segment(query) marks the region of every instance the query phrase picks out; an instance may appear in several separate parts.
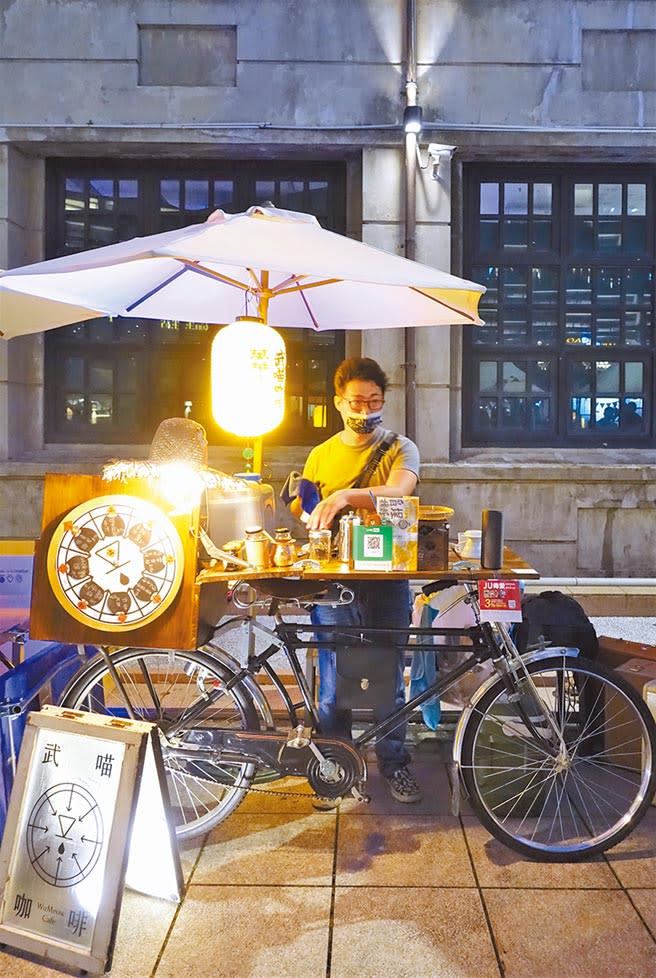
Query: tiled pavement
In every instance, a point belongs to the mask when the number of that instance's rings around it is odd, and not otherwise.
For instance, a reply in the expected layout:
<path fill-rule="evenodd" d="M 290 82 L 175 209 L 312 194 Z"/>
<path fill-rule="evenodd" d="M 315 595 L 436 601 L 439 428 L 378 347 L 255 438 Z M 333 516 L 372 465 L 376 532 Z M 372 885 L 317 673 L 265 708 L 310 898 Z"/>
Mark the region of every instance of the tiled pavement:
<path fill-rule="evenodd" d="M 403 806 L 393 802 L 370 765 L 371 805 L 346 801 L 337 812 L 315 813 L 303 783 L 293 779 L 270 786 L 293 795 L 251 794 L 233 816 L 204 839 L 185 846 L 182 856 L 187 888 L 180 906 L 125 892 L 110 978 L 413 978 L 656 978 L 656 806 L 631 837 L 606 855 L 576 866 L 528 862 L 494 841 L 465 808 L 458 817 L 451 814 L 444 743 L 426 742 L 415 747 L 415 771 L 426 795 L 419 805 Z M 0 978 L 48 978 L 72 974 L 15 952 L 0 951 Z"/>

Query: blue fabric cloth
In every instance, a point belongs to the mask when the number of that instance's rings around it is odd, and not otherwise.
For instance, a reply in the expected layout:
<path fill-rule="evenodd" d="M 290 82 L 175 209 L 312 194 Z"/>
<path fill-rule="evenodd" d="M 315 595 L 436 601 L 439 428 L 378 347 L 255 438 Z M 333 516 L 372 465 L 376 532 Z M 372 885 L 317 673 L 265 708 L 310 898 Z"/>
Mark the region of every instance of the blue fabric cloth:
<path fill-rule="evenodd" d="M 408 582 L 403 581 L 362 581 L 354 583 L 355 599 L 351 604 L 339 606 L 315 606 L 310 614 L 314 624 L 358 625 L 362 626 L 399 628 L 408 626 L 410 614 L 410 595 Z M 336 708 L 336 657 L 334 651 L 319 648 L 319 716 L 322 733 L 349 738 L 351 734 L 351 711 Z M 389 776 L 400 767 L 407 766 L 411 756 L 405 746 L 406 721 L 375 744 L 378 768 L 384 776 Z M 373 710 L 376 722 L 382 721 L 405 703 L 405 691 L 403 675 L 404 651 L 398 650 L 398 665 L 394 687 L 389 690 L 389 702 Z M 350 654 L 357 655 L 357 649 Z"/>
<path fill-rule="evenodd" d="M 411 699 L 425 691 L 436 679 L 438 674 L 436 653 L 428 650 L 414 652 L 412 656 L 409 694 Z M 423 721 L 429 729 L 434 730 L 438 727 L 441 716 L 441 708 L 439 696 L 434 696 L 421 705 Z M 426 604 L 421 617 L 421 627 L 430 627 L 439 613 Z"/>

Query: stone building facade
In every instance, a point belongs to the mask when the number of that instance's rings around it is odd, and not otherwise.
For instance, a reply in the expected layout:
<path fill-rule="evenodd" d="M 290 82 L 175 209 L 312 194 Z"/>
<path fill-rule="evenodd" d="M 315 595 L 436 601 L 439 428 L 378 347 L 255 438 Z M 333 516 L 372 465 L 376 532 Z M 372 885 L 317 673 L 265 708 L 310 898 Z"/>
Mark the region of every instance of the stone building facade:
<path fill-rule="evenodd" d="M 416 330 L 416 437 L 422 457 L 421 500 L 455 507 L 453 531 L 479 525 L 482 507 L 503 509 L 508 540 L 545 575 L 646 577 L 653 575 L 655 441 L 654 247 L 656 240 L 656 0 L 416 0 L 326 0 L 169 0 L 0 0 L 0 267 L 14 267 L 75 249 L 71 199 L 86 212 L 86 247 L 95 208 L 111 207 L 88 193 L 89 173 L 114 182 L 113 212 L 124 205 L 138 234 L 149 227 L 148 207 L 182 207 L 139 198 L 138 222 L 129 204 L 131 179 L 170 178 L 203 182 L 216 168 L 215 203 L 231 166 L 237 183 L 251 171 L 278 192 L 278 172 L 312 190 L 314 166 L 330 176 L 337 229 L 382 248 L 467 277 L 486 275 L 488 332 L 472 338 L 459 327 Z M 0 342 L 0 537 L 33 537 L 39 533 L 42 481 L 45 471 L 95 471 L 109 456 L 143 456 L 149 448 L 145 436 L 121 439 L 121 426 L 107 439 L 108 424 L 66 429 L 55 403 L 66 387 L 60 341 L 40 335 Z M 406 348 L 402 329 L 337 337 L 340 351 L 374 356 L 387 367 L 392 383 L 385 416 L 390 428 L 405 427 Z M 417 100 L 424 112 L 412 196 L 407 193 L 408 160 L 402 122 L 407 93 L 409 41 L 415 37 Z M 308 444 L 277 438 L 266 452 L 274 483 L 305 458 Z M 212 464 L 233 471 L 241 464 L 239 447 L 218 441 L 212 448 Z M 640 425 L 630 432 L 619 414 L 630 401 L 639 408 Z M 601 430 L 605 409 L 617 415 L 613 431 Z"/>

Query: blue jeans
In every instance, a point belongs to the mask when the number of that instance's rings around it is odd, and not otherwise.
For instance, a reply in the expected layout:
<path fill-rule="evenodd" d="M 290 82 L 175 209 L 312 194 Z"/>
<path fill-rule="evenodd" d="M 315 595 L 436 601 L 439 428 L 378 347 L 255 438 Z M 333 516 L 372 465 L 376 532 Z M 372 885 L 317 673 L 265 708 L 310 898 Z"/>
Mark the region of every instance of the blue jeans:
<path fill-rule="evenodd" d="M 352 586 L 356 596 L 352 604 L 340 606 L 317 606 L 312 609 L 311 620 L 315 624 L 358 625 L 362 626 L 400 628 L 408 626 L 410 617 L 410 595 L 408 581 L 358 581 Z M 351 737 L 351 710 L 336 708 L 336 656 L 334 651 L 319 648 L 319 716 L 322 733 L 347 738 Z M 384 776 L 389 776 L 400 767 L 407 766 L 411 756 L 405 746 L 406 721 L 375 743 L 375 747 L 379 769 Z M 394 688 L 390 688 L 388 702 L 374 709 L 374 718 L 378 723 L 405 704 L 405 689 L 403 677 L 404 651 L 399 649 Z M 350 654 L 357 656 L 357 650 L 353 649 Z"/>

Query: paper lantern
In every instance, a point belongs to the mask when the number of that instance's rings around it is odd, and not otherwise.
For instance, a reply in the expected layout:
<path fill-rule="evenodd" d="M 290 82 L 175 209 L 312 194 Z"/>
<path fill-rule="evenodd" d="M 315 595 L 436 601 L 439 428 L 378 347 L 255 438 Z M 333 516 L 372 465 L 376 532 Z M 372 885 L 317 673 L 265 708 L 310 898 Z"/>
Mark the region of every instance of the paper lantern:
<path fill-rule="evenodd" d="M 286 355 L 284 342 L 281 336 L 257 317 L 239 317 L 236 321 L 226 326 L 217 333 L 212 345 L 211 366 L 213 415 L 218 425 L 237 436 L 257 437 L 277 428 L 284 416 L 284 402 Z"/>

